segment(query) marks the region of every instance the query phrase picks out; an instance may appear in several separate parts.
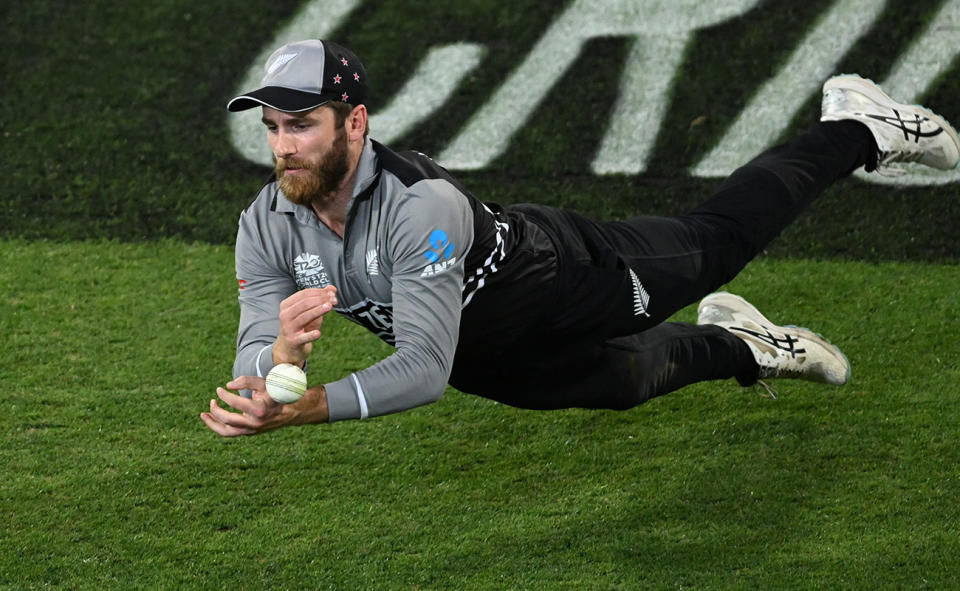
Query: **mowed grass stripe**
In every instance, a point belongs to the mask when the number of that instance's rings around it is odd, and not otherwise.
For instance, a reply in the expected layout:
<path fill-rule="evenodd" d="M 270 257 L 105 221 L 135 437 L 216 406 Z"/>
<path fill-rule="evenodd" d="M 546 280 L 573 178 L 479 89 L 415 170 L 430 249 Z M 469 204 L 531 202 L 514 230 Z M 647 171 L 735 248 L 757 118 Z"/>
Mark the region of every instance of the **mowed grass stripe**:
<path fill-rule="evenodd" d="M 527 412 L 451 391 L 439 403 L 396 416 L 284 431 L 228 442 L 207 431 L 197 417 L 230 374 L 237 312 L 231 248 L 170 241 L 142 244 L 0 242 L 0 328 L 5 342 L 0 358 L 5 410 L 0 416 L 0 588 L 25 589 L 56 585 L 74 589 L 194 588 L 287 588 L 481 589 L 784 588 L 949 588 L 955 579 L 960 545 L 956 504 L 960 483 L 956 477 L 960 382 L 957 348 L 959 276 L 954 265 L 758 260 L 730 286 L 775 321 L 808 325 L 840 346 L 853 363 L 853 382 L 840 389 L 795 382 L 777 381 L 778 399 L 726 382 L 694 386 L 627 412 Z M 311 384 L 338 378 L 374 362 L 391 349 L 350 323 L 331 316 L 311 363 Z M 692 307 L 677 318 L 694 320 Z"/>

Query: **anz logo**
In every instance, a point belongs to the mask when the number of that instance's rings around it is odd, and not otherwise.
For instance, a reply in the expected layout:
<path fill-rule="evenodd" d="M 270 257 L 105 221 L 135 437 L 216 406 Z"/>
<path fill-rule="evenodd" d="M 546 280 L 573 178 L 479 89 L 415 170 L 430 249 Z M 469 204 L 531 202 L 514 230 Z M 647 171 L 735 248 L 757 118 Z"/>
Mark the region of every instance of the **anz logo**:
<path fill-rule="evenodd" d="M 441 273 L 451 268 L 456 264 L 457 258 L 453 256 L 455 245 L 444 231 L 437 229 L 430 233 L 428 240 L 429 248 L 422 253 L 429 262 L 422 272 L 420 276 L 425 277 L 433 276 Z"/>
<path fill-rule="evenodd" d="M 526 56 L 520 59 L 484 105 L 473 113 L 436 159 L 448 169 L 466 171 L 485 169 L 507 150 L 516 132 L 534 116 L 539 105 L 579 58 L 586 42 L 598 37 L 624 37 L 631 41 L 619 84 L 619 94 L 590 168 L 597 175 L 636 175 L 644 172 L 669 105 L 674 78 L 682 64 L 685 49 L 697 30 L 748 14 L 761 0 L 574 0 L 552 21 Z M 805 102 L 819 93 L 821 86 L 852 47 L 871 30 L 887 6 L 887 0 L 834 0 L 812 25 L 792 54 L 759 88 L 717 144 L 688 172 L 695 177 L 723 177 L 777 140 Z M 433 46 L 401 88 L 370 121 L 377 139 L 387 144 L 419 126 L 452 98 L 467 76 L 482 63 L 488 50 L 481 44 L 464 42 Z M 914 102 L 951 68 L 960 48 L 960 0 L 945 0 L 924 29 L 906 47 L 884 80 L 877 80 L 887 93 L 905 102 Z M 292 40 L 327 37 L 347 22 L 363 0 L 311 0 L 256 58 L 238 87 L 238 93 L 259 86 L 263 64 L 273 49 Z M 270 154 L 260 128 L 258 111 L 254 110 L 229 116 L 231 138 L 238 151 L 250 161 L 271 166 Z M 960 170 L 947 173 L 911 170 L 907 175 L 891 178 L 858 173 L 865 182 L 925 186 L 960 181 Z"/>

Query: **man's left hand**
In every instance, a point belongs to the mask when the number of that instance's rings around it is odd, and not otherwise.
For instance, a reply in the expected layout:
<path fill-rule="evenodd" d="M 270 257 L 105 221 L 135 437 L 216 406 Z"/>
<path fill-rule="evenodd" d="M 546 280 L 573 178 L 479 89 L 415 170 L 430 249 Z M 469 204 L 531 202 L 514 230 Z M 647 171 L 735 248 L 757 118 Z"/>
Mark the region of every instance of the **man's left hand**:
<path fill-rule="evenodd" d="M 217 397 L 238 413 L 221 407 L 215 398 L 210 401 L 210 410 L 199 415 L 207 427 L 222 436 L 229 437 L 260 434 L 283 426 L 322 422 L 326 422 L 328 418 L 325 389 L 321 386 L 308 389 L 301 401 L 291 404 L 281 404 L 274 401 L 266 391 L 264 378 L 246 376 L 242 376 L 226 384 L 225 388 L 217 388 Z M 235 390 L 252 390 L 252 398 L 245 398 L 231 392 L 227 388 Z"/>

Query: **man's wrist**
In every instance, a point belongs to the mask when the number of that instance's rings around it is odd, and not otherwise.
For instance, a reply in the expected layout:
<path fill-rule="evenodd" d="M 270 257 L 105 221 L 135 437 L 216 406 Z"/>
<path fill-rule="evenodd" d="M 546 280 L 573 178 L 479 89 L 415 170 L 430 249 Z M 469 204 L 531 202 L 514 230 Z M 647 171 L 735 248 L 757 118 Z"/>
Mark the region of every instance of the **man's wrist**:
<path fill-rule="evenodd" d="M 302 368 L 305 366 L 306 360 L 300 356 L 298 351 L 291 351 L 285 344 L 282 337 L 278 337 L 272 347 L 272 357 L 274 365 L 278 365 L 284 363 L 295 365 Z"/>
<path fill-rule="evenodd" d="M 308 388 L 301 400 L 291 405 L 291 409 L 295 414 L 289 425 L 303 425 L 329 422 L 329 412 L 327 404 L 326 393 L 324 385 L 321 385 Z"/>

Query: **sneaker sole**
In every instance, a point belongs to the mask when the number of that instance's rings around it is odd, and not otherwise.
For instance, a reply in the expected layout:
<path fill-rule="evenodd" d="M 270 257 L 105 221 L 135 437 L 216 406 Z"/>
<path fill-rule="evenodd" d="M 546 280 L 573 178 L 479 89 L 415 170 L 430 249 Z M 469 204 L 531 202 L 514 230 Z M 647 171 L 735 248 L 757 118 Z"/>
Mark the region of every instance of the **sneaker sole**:
<path fill-rule="evenodd" d="M 849 382 L 852 374 L 851 365 L 845 354 L 837 347 L 829 342 L 821 335 L 807 328 L 794 325 L 778 325 L 768 319 L 756 308 L 745 299 L 729 292 L 716 292 L 703 299 L 698 307 L 698 324 L 700 313 L 703 307 L 711 305 L 720 306 L 732 309 L 751 318 L 754 322 L 787 332 L 796 332 L 803 338 L 821 347 L 828 352 L 835 358 L 841 360 L 847 371 L 842 382 L 825 382 L 835 385 L 842 385 Z"/>
<path fill-rule="evenodd" d="M 921 105 L 900 103 L 890 97 L 873 81 L 857 75 L 848 74 L 833 77 L 827 80 L 823 87 L 823 93 L 834 89 L 855 91 L 867 97 L 872 101 L 891 109 L 904 108 L 914 109 L 944 129 L 960 154 L 960 136 L 947 120 Z M 834 121 L 842 118 L 829 116 L 822 116 L 821 121 Z M 945 170 L 956 169 L 960 162 L 960 158 L 950 167 Z"/>

